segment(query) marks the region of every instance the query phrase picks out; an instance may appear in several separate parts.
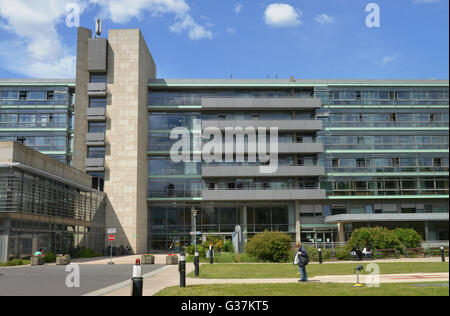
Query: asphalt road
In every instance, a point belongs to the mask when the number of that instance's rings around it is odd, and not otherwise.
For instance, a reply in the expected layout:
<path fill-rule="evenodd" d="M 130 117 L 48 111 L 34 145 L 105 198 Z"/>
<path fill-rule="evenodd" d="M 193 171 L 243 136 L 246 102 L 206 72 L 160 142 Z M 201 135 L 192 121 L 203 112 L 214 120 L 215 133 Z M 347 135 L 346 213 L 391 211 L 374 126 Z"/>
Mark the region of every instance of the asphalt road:
<path fill-rule="evenodd" d="M 29 266 L 6 268 L 0 268 L 0 296 L 80 296 L 124 281 L 131 280 L 133 269 L 133 265 L 93 265 L 87 264 L 78 266 L 80 270 L 80 288 L 75 287 L 71 288 L 66 286 L 66 279 L 72 271 L 66 272 L 66 266 L 45 266 L 33 267 Z M 165 266 L 164 265 L 153 265 L 142 265 L 142 275 L 156 270 Z"/>

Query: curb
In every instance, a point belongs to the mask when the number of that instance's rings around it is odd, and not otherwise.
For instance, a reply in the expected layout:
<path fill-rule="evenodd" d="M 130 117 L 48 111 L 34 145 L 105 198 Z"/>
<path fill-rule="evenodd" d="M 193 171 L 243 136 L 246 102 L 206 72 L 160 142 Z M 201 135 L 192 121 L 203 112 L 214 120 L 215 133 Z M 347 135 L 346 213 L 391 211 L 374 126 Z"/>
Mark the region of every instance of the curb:
<path fill-rule="evenodd" d="M 82 295 L 83 296 L 101 296 L 108 293 L 125 287 L 130 285 L 131 280 L 127 280 L 98 290 Z M 148 273 L 142 276 L 144 280 L 153 276 L 170 268 L 172 266 L 166 266 L 153 271 Z"/>

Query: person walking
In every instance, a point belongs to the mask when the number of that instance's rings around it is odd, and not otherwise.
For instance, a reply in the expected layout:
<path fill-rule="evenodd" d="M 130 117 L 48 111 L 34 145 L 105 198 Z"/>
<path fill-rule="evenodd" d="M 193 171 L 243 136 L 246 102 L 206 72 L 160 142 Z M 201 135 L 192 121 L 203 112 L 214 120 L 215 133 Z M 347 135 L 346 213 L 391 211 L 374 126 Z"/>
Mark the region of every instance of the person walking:
<path fill-rule="evenodd" d="M 309 262 L 309 256 L 306 250 L 301 244 L 297 244 L 298 248 L 297 257 L 298 255 L 298 260 L 299 270 L 301 277 L 301 279 L 297 282 L 308 282 L 308 278 L 306 268 Z"/>

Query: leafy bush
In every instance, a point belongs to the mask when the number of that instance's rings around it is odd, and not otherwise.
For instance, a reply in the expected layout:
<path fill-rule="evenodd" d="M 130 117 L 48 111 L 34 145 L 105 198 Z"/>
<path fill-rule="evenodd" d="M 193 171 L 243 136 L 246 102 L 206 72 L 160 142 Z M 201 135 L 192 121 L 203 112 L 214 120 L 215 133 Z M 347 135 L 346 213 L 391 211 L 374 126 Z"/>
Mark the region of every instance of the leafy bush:
<path fill-rule="evenodd" d="M 223 251 L 226 252 L 234 252 L 234 248 L 233 244 L 231 240 L 228 240 L 224 243 L 223 247 Z"/>
<path fill-rule="evenodd" d="M 208 236 L 206 239 L 206 243 L 203 245 L 209 249 L 209 245 L 211 245 L 212 244 L 216 253 L 222 251 L 224 245 L 222 237 L 216 236 Z"/>
<path fill-rule="evenodd" d="M 257 234 L 248 241 L 246 247 L 246 251 L 250 256 L 258 258 L 265 261 L 274 262 L 284 262 L 289 259 L 291 250 L 291 237 L 285 233 L 279 232 L 272 232 L 266 231 L 262 233 Z"/>
<path fill-rule="evenodd" d="M 17 259 L 12 259 L 12 260 L 5 262 L 7 263 L 1 263 L 0 261 L 0 267 L 9 267 L 25 265 L 31 264 L 29 260 Z"/>
<path fill-rule="evenodd" d="M 56 256 L 50 249 L 47 254 L 46 253 L 44 259 L 45 263 L 52 263 L 56 262 Z"/>
<path fill-rule="evenodd" d="M 398 228 L 393 231 L 394 233 L 402 244 L 403 248 L 416 248 L 420 247 L 420 246 L 423 241 L 423 240 L 420 234 L 413 229 L 408 229 Z"/>
<path fill-rule="evenodd" d="M 382 227 L 376 227 L 372 228 L 362 228 L 354 231 L 348 243 L 349 247 L 354 247 L 363 248 L 367 246 L 373 249 L 395 249 L 400 250 L 404 248 L 412 248 L 417 247 L 421 244 L 422 240 L 421 236 L 417 232 L 412 229 L 398 229 L 392 230 Z"/>
<path fill-rule="evenodd" d="M 92 258 L 99 257 L 102 255 L 89 248 L 82 247 L 81 249 L 80 258 Z"/>

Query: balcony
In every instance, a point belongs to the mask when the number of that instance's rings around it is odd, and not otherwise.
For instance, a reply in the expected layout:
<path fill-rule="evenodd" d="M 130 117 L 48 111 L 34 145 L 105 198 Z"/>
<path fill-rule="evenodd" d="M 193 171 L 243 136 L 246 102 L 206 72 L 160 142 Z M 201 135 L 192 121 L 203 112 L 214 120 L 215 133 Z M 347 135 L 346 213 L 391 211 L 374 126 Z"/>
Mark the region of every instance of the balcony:
<path fill-rule="evenodd" d="M 279 142 L 278 145 L 278 154 L 291 154 L 295 153 L 310 154 L 324 153 L 324 147 L 322 143 L 297 143 L 291 142 L 287 143 Z M 251 154 L 258 154 L 258 144 L 252 143 L 244 143 L 243 146 L 243 152 Z M 229 150 L 224 143 L 222 147 L 223 149 L 223 153 L 237 153 L 237 145 L 238 144 L 234 143 L 233 148 Z M 270 145 L 269 142 L 266 146 L 266 151 L 270 151 Z"/>
<path fill-rule="evenodd" d="M 293 132 L 298 131 L 317 131 L 322 130 L 323 126 L 322 121 L 318 120 L 242 120 L 218 121 L 214 120 L 212 121 L 208 121 L 202 120 L 202 127 L 203 129 L 211 127 L 215 127 L 221 130 L 225 130 L 225 128 L 230 128 L 241 127 L 244 129 L 250 127 L 252 127 L 256 129 L 260 127 L 268 129 L 272 127 L 277 127 L 279 131 Z"/>
<path fill-rule="evenodd" d="M 105 165 L 105 161 L 104 158 L 87 158 L 85 161 L 85 170 L 88 172 L 101 172 L 105 170 L 104 165 Z"/>
<path fill-rule="evenodd" d="M 317 189 L 308 190 L 294 189 L 290 189 L 286 190 L 202 190 L 202 197 L 203 201 L 275 201 L 298 200 L 322 200 L 326 198 L 326 194 L 325 190 Z"/>
<path fill-rule="evenodd" d="M 95 121 L 102 122 L 106 120 L 106 108 L 100 107 L 98 108 L 88 108 L 86 112 L 86 117 L 88 121 Z"/>
<path fill-rule="evenodd" d="M 280 110 L 295 110 L 318 109 L 321 107 L 321 99 L 315 98 L 201 98 L 202 109 L 207 110 Z"/>
<path fill-rule="evenodd" d="M 107 94 L 107 90 L 106 92 L 107 87 L 106 83 L 88 83 L 87 92 L 88 90 L 88 96 L 93 97 L 105 97 Z"/>
<path fill-rule="evenodd" d="M 87 133 L 86 136 L 86 145 L 89 146 L 105 146 L 105 133 Z"/>
<path fill-rule="evenodd" d="M 260 166 L 203 166 L 202 169 L 202 178 L 226 178 L 249 177 L 292 177 L 299 176 L 308 177 L 321 176 L 325 175 L 325 171 L 324 167 L 320 166 L 279 166 L 275 173 L 268 174 L 260 173 Z"/>

